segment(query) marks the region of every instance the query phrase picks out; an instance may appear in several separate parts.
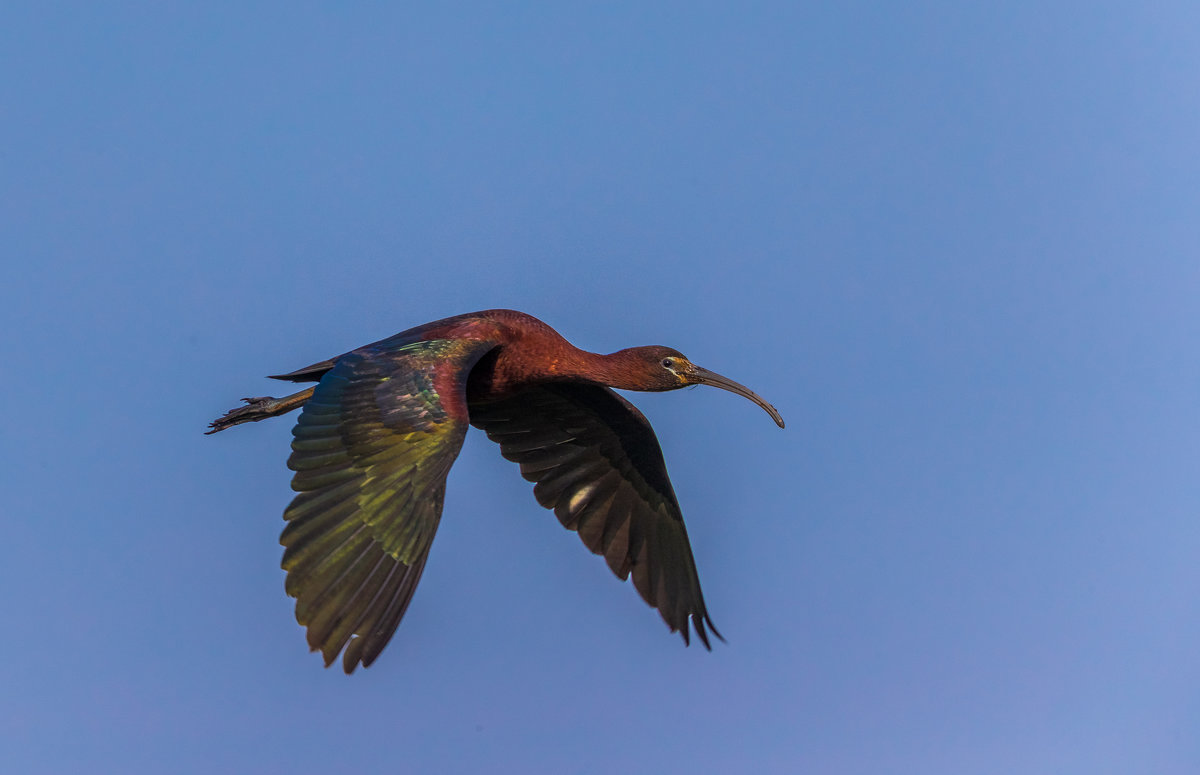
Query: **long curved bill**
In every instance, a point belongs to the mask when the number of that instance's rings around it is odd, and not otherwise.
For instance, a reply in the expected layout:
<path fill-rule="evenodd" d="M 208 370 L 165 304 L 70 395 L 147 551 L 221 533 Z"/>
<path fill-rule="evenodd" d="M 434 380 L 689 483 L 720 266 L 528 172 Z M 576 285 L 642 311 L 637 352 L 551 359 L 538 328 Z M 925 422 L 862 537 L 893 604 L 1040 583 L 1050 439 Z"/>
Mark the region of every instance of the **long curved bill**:
<path fill-rule="evenodd" d="M 723 389 L 740 395 L 754 402 L 766 411 L 780 428 L 785 428 L 784 420 L 774 407 L 750 389 L 728 378 L 707 369 L 692 365 L 692 369 L 688 372 L 689 382 L 708 385 Z"/>

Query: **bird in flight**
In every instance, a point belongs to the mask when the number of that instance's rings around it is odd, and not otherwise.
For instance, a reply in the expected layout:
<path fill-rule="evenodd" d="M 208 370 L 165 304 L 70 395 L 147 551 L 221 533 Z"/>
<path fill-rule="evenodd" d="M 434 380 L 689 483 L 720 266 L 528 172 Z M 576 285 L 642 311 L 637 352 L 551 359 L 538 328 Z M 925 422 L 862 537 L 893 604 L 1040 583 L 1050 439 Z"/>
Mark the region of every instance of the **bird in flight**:
<path fill-rule="evenodd" d="M 344 672 L 371 665 L 392 637 L 420 579 L 442 511 L 447 475 L 462 445 L 468 424 L 481 428 L 534 486 L 534 496 L 623 580 L 631 576 L 638 593 L 689 644 L 689 623 L 704 646 L 710 649 L 709 633 L 721 638 L 707 613 L 682 516 L 655 433 L 642 413 L 612 389 L 661 392 L 704 383 L 736 393 L 763 407 L 781 429 L 785 423 L 775 408 L 745 386 L 694 364 L 675 349 L 659 346 L 634 347 L 603 356 L 576 348 L 543 321 L 513 310 L 487 310 L 431 322 L 274 379 L 318 384 L 283 398 L 255 397 L 211 423 L 207 434 L 303 408 L 293 431 L 289 466 L 296 495 L 283 514 L 286 524 L 281 536 L 286 593 L 297 599 L 295 612 L 312 650 L 321 650 L 327 668 L 341 652 Z"/>

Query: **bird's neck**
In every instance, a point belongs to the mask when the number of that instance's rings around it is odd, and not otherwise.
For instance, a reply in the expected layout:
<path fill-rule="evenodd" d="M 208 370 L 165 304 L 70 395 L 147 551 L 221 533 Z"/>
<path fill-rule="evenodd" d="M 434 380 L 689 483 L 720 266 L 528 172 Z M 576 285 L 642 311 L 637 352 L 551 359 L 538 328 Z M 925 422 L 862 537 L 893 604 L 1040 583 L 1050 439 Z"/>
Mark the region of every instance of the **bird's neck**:
<path fill-rule="evenodd" d="M 503 346 L 478 366 L 472 376 L 472 393 L 478 396 L 498 397 L 508 395 L 535 384 L 553 382 L 582 382 L 624 389 L 638 389 L 638 384 L 634 378 L 637 361 L 624 350 L 606 355 L 589 352 L 575 347 L 559 337 L 539 342 L 534 347 L 523 341 L 519 346 Z"/>
<path fill-rule="evenodd" d="M 640 376 L 644 369 L 643 362 L 633 354 L 632 350 L 623 350 L 608 354 L 598 354 L 576 349 L 572 359 L 568 360 L 567 368 L 570 372 L 569 378 L 620 389 L 633 390 L 644 390 L 643 381 Z"/>

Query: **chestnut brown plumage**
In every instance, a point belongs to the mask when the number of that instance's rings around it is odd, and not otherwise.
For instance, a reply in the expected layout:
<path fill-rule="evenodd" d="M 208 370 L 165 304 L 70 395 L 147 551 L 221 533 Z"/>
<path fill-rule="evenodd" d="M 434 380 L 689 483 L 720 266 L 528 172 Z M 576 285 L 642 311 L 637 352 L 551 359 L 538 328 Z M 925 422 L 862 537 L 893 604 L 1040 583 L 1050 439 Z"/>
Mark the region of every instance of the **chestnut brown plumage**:
<path fill-rule="evenodd" d="M 253 398 L 212 423 L 208 434 L 303 407 L 292 436 L 292 487 L 298 493 L 283 514 L 287 524 L 281 537 L 286 592 L 297 599 L 296 618 L 306 629 L 310 648 L 321 651 L 327 667 L 342 653 L 345 672 L 372 664 L 394 633 L 418 583 L 441 515 L 447 475 L 470 424 L 483 429 L 534 486 L 534 496 L 624 580 L 631 576 L 638 593 L 689 643 L 689 623 L 707 649 L 710 634 L 721 637 L 707 613 L 682 517 L 656 437 L 644 415 L 611 388 L 660 392 L 697 384 L 709 384 L 744 396 L 764 408 L 781 428 L 784 424 L 777 410 L 746 387 L 693 364 L 676 350 L 660 346 L 636 347 L 603 356 L 577 349 L 538 318 L 510 310 L 487 310 L 429 323 L 275 379 L 319 384 L 284 398 Z"/>

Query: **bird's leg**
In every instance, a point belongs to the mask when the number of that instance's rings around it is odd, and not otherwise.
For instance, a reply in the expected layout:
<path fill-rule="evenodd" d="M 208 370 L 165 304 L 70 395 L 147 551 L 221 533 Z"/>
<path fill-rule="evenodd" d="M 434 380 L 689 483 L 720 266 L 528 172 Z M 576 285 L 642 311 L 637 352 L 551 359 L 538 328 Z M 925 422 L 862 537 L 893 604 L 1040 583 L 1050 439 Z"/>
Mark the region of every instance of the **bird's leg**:
<path fill-rule="evenodd" d="M 304 390 L 282 398 L 266 397 L 244 398 L 245 406 L 233 409 L 210 424 L 210 430 L 206 431 L 206 436 L 245 422 L 255 422 L 292 411 L 305 403 L 312 395 L 315 388 L 311 387 Z"/>

